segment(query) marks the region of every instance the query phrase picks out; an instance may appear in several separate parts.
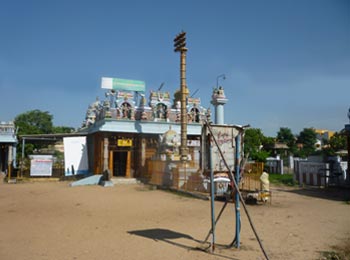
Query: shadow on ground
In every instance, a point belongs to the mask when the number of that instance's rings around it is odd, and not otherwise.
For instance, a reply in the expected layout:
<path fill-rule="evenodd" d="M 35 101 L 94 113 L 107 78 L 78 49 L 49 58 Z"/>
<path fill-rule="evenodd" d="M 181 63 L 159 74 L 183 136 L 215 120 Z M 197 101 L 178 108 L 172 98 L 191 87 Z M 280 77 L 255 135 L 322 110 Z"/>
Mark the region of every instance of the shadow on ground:
<path fill-rule="evenodd" d="M 172 239 L 176 239 L 183 238 L 187 239 L 194 240 L 197 242 L 200 242 L 194 239 L 193 238 L 193 237 L 186 234 L 181 233 L 173 231 L 166 229 L 161 229 L 158 228 L 154 229 L 141 230 L 133 231 L 128 231 L 129 234 L 136 235 L 152 239 L 158 241 L 156 240 L 164 241 L 162 240 Z"/>
<path fill-rule="evenodd" d="M 336 187 L 319 188 L 317 187 L 306 187 L 308 188 L 304 188 L 289 190 L 279 190 L 281 191 L 288 192 L 300 195 L 305 196 L 330 200 L 348 202 L 350 201 L 350 188 Z"/>
<path fill-rule="evenodd" d="M 160 241 L 188 250 L 195 250 L 199 251 L 208 252 L 205 250 L 209 248 L 204 244 L 203 245 L 203 241 L 198 240 L 189 235 L 181 233 L 166 229 L 156 228 L 154 229 L 138 230 L 132 231 L 128 231 L 129 234 L 134 235 L 140 236 L 146 238 L 151 239 L 155 241 Z M 189 241 L 193 241 L 199 244 L 201 244 L 201 246 L 196 246 L 196 247 L 173 241 L 176 239 L 186 239 Z M 234 258 L 214 253 L 213 255 L 217 257 L 233 260 L 237 260 L 238 259 Z"/>

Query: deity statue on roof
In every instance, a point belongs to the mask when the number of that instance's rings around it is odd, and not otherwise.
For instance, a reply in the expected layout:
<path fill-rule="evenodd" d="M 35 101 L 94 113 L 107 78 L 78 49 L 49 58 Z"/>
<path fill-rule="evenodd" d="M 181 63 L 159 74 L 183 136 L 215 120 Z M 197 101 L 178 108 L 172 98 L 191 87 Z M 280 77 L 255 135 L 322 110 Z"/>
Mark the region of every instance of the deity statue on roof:
<path fill-rule="evenodd" d="M 214 88 L 213 91 L 212 97 L 215 98 L 226 98 L 223 87 L 221 86 L 217 87 L 219 88 Z"/>

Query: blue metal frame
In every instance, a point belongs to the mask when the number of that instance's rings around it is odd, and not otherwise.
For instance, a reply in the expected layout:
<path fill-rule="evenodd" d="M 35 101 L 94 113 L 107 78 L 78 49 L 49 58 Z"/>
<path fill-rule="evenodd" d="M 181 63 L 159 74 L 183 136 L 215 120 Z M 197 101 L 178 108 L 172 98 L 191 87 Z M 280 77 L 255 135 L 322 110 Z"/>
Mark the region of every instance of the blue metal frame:
<path fill-rule="evenodd" d="M 210 195 L 211 203 L 211 215 L 212 235 L 211 252 L 214 252 L 215 248 L 215 206 L 214 202 L 215 198 L 214 183 L 213 162 L 212 157 L 212 153 L 211 136 L 209 136 L 209 141 L 208 139 L 209 144 L 209 148 L 210 164 L 210 187 L 211 197 Z"/>
<path fill-rule="evenodd" d="M 235 194 L 235 202 L 236 222 L 236 233 L 235 235 L 236 241 L 235 245 L 237 249 L 238 248 L 240 247 L 240 203 L 239 190 L 237 190 Z M 237 188 L 239 188 L 238 184 L 240 180 L 240 155 L 241 157 L 240 144 L 241 140 L 240 139 L 240 134 L 238 134 L 235 139 L 236 146 L 235 157 L 235 180 L 237 184 Z"/>

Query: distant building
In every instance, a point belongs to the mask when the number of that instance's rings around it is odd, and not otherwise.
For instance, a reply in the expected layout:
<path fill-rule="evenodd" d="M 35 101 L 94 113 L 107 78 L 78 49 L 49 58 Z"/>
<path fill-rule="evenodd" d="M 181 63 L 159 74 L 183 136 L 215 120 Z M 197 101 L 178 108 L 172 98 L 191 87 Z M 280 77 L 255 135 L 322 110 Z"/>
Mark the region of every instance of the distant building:
<path fill-rule="evenodd" d="M 336 133 L 333 131 L 321 129 L 314 129 L 315 132 L 317 136 L 315 137 L 319 140 L 328 140 L 326 141 L 330 140 L 330 138 Z"/>
<path fill-rule="evenodd" d="M 288 152 L 289 147 L 288 146 L 287 144 L 279 142 L 275 142 L 271 148 L 273 152 L 273 155 L 284 155 L 286 156 Z"/>
<path fill-rule="evenodd" d="M 0 172 L 7 173 L 8 169 L 11 165 L 11 163 L 14 167 L 16 163 L 16 150 L 17 142 L 15 126 L 13 122 L 0 122 Z"/>
<path fill-rule="evenodd" d="M 335 133 L 336 132 L 328 130 L 320 129 L 314 129 L 314 130 L 316 134 L 316 138 L 317 140 L 315 144 L 316 150 L 321 150 L 324 145 L 325 145 L 324 141 L 329 141 L 331 138 Z"/>

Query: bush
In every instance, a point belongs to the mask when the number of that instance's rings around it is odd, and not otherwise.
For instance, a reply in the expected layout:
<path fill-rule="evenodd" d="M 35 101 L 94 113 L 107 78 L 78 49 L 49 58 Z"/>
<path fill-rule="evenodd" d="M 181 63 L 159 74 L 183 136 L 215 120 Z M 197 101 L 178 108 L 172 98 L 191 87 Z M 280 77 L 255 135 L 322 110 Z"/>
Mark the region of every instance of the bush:
<path fill-rule="evenodd" d="M 293 178 L 293 174 L 282 174 L 284 175 L 278 174 L 269 174 L 269 179 L 270 183 L 275 184 L 281 184 L 289 186 L 293 186 L 297 184 L 294 180 Z"/>

